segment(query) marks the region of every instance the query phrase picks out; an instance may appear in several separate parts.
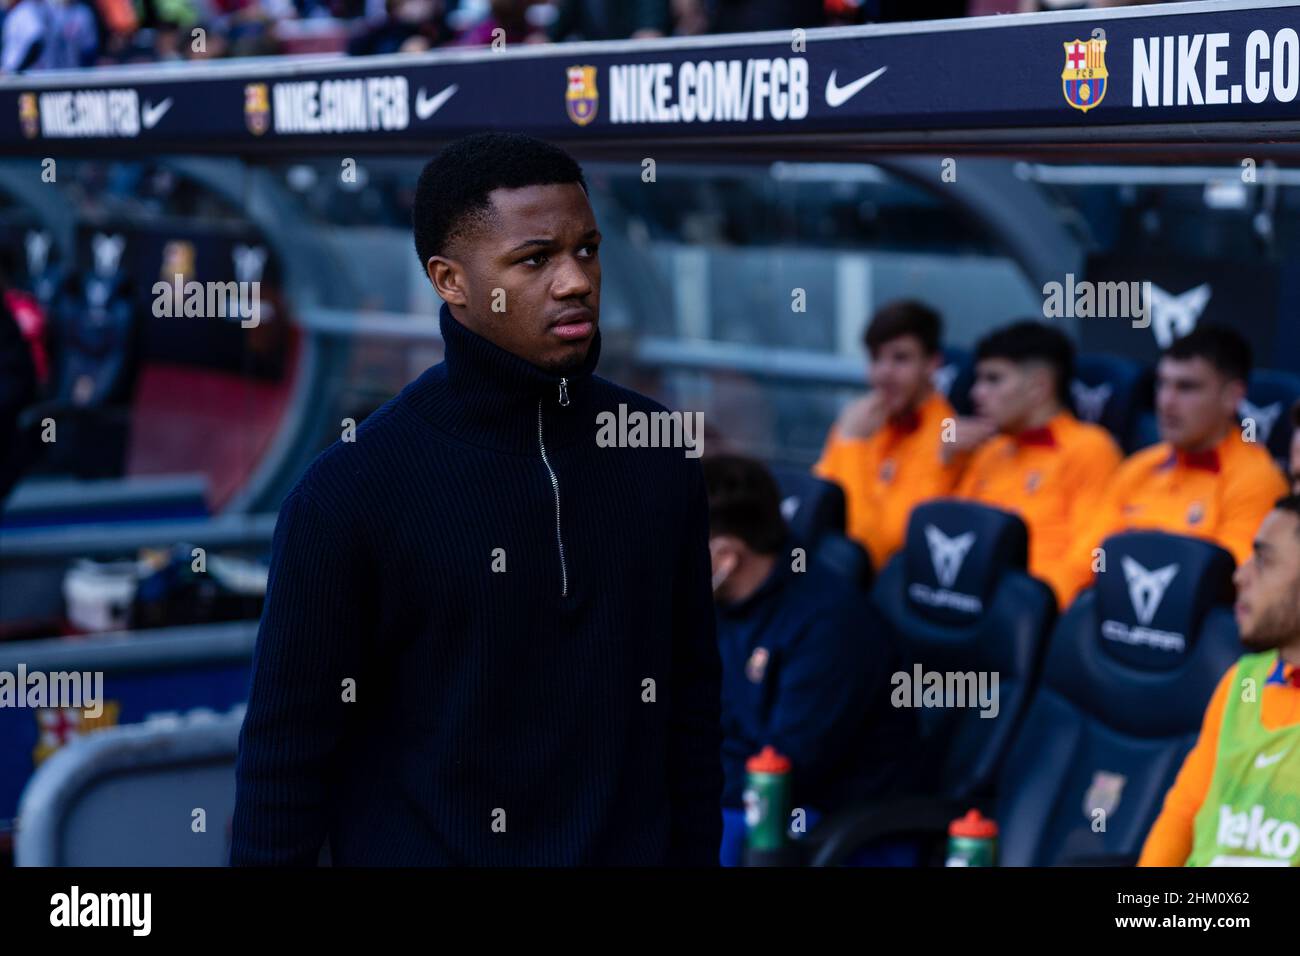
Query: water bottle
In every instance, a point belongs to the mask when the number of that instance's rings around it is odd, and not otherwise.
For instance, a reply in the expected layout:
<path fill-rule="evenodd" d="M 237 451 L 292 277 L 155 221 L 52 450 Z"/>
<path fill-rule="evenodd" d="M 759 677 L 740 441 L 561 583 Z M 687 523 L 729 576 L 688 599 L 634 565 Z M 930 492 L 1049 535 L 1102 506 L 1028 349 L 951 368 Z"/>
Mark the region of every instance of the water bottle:
<path fill-rule="evenodd" d="M 996 865 L 996 839 L 998 830 L 996 822 L 981 815 L 977 809 L 971 809 L 965 816 L 951 822 L 949 828 L 949 838 L 946 867 L 990 867 Z"/>
<path fill-rule="evenodd" d="M 743 795 L 746 825 L 746 865 L 755 866 L 779 865 L 786 861 L 786 840 L 791 762 L 769 745 L 746 761 L 746 786 Z"/>

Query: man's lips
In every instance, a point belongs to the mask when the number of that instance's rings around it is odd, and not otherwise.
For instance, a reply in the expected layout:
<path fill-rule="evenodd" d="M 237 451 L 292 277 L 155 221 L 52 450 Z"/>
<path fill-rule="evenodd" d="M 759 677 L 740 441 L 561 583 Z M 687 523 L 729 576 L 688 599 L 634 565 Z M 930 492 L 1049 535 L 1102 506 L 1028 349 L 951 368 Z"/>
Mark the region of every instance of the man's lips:
<path fill-rule="evenodd" d="M 590 310 L 580 309 L 564 313 L 552 322 L 549 327 L 550 331 L 562 338 L 570 340 L 577 340 L 585 338 L 591 334 L 595 326 L 594 314 Z"/>

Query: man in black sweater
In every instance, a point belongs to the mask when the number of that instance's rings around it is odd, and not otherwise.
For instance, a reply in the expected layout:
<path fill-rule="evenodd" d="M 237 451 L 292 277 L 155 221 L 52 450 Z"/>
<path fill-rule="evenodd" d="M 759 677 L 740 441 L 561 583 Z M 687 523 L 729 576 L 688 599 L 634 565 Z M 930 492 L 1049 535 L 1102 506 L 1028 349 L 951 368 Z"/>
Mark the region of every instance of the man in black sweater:
<path fill-rule="evenodd" d="M 282 505 L 238 760 L 232 855 L 234 864 L 312 864 L 327 837 L 334 864 L 379 865 L 716 864 L 721 830 L 720 667 L 712 614 L 706 496 L 699 462 L 676 447 L 612 447 L 597 438 L 601 412 L 664 412 L 657 403 L 591 374 L 599 356 L 600 239 L 581 170 L 566 152 L 530 137 L 495 133 L 468 137 L 449 146 L 423 169 L 412 210 L 417 254 L 440 297 L 445 357 L 311 464 Z"/>

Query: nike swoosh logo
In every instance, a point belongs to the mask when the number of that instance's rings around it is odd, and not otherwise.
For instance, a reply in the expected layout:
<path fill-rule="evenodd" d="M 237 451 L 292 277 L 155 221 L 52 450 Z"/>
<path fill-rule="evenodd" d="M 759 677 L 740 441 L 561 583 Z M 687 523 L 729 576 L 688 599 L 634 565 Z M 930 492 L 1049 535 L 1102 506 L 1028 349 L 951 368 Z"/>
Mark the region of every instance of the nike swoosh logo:
<path fill-rule="evenodd" d="M 1276 763 L 1284 757 L 1289 752 L 1285 750 L 1268 758 L 1262 754 L 1257 755 L 1254 766 L 1258 769 L 1262 769 Z"/>
<path fill-rule="evenodd" d="M 862 77 L 842 87 L 836 85 L 837 71 L 833 70 L 828 79 L 825 90 L 825 101 L 829 107 L 836 108 L 846 102 L 885 72 L 888 67 L 882 67 L 877 70 Z"/>
<path fill-rule="evenodd" d="M 146 129 L 152 129 L 173 104 L 173 97 L 168 98 L 153 106 L 147 100 L 143 105 L 141 111 L 141 124 Z"/>
<path fill-rule="evenodd" d="M 415 112 L 418 120 L 426 120 L 434 114 L 458 89 L 458 84 L 452 84 L 431 98 L 426 98 L 425 88 L 418 89 L 415 105 Z"/>

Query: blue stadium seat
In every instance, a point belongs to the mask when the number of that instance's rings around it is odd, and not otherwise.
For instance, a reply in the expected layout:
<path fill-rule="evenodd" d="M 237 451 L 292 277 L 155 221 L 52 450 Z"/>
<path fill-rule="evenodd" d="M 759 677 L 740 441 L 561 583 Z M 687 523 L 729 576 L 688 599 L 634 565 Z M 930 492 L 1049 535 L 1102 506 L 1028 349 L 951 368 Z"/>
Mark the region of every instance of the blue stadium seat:
<path fill-rule="evenodd" d="M 1220 677 L 1242 652 L 1231 611 L 1233 558 L 1209 542 L 1152 532 L 1127 532 L 1105 540 L 1106 570 L 1060 619 L 1050 640 L 1041 683 L 999 776 L 997 809 L 1003 865 L 1017 866 L 1133 862 L 1200 727 L 1205 708 Z"/>
<path fill-rule="evenodd" d="M 1129 454 L 1158 443 L 1161 439 L 1156 414 L 1152 409 L 1144 409 L 1138 413 L 1135 425 L 1129 441 L 1124 446 L 1125 453 Z"/>
<path fill-rule="evenodd" d="M 998 675 L 998 713 L 991 719 L 980 716 L 980 708 L 922 708 L 918 714 L 922 746 L 918 752 L 918 790 L 949 800 L 962 801 L 988 792 L 1032 691 L 1046 639 L 1057 613 L 1051 589 L 1026 573 L 1027 531 L 1020 518 L 1007 512 L 948 498 L 917 505 L 910 520 L 905 547 L 882 571 L 873 590 L 875 600 L 894 631 L 909 672 L 971 672 Z"/>
<path fill-rule="evenodd" d="M 812 558 L 815 564 L 841 576 L 850 581 L 863 591 L 869 591 L 873 581 L 874 573 L 870 557 L 865 549 L 859 543 L 839 532 L 829 531 L 822 535 L 813 553 Z"/>
<path fill-rule="evenodd" d="M 101 407 L 130 397 L 133 355 L 132 341 L 136 320 L 127 278 L 120 272 L 106 277 L 88 271 L 77 277 L 75 298 L 70 296 L 57 316 L 60 351 L 57 373 L 56 395 L 59 401 L 81 407 Z"/>
<path fill-rule="evenodd" d="M 844 492 L 837 484 L 821 479 L 802 469 L 774 466 L 771 470 L 782 496 L 782 513 L 794 539 L 810 548 L 815 547 L 822 535 L 828 532 L 844 532 L 846 508 Z"/>
<path fill-rule="evenodd" d="M 31 277 L 31 292 L 48 312 L 53 312 L 62 306 L 62 302 L 68 293 L 68 270 L 58 263 L 53 263 Z"/>
<path fill-rule="evenodd" d="M 945 396 L 959 415 L 970 415 L 974 409 L 969 395 L 974 382 L 974 363 L 970 352 L 962 349 L 946 347 L 943 350 L 943 363 L 934 377 L 934 384 L 937 390 Z"/>
<path fill-rule="evenodd" d="M 1293 373 L 1269 370 L 1258 370 L 1251 375 L 1246 397 L 1237 409 L 1243 420 L 1250 418 L 1256 422 L 1256 441 L 1266 446 L 1273 457 L 1284 462 L 1288 461 L 1292 430 L 1290 411 L 1300 397 L 1300 377 Z"/>
<path fill-rule="evenodd" d="M 1132 440 L 1139 413 L 1145 405 L 1149 405 L 1149 394 L 1144 395 L 1144 386 L 1149 389 L 1149 381 L 1141 364 L 1133 360 L 1109 355 L 1092 354 L 1078 356 L 1075 365 L 1075 374 L 1071 384 L 1072 402 L 1076 416 L 1081 420 L 1105 427 L 1122 447 L 1127 448 Z"/>

